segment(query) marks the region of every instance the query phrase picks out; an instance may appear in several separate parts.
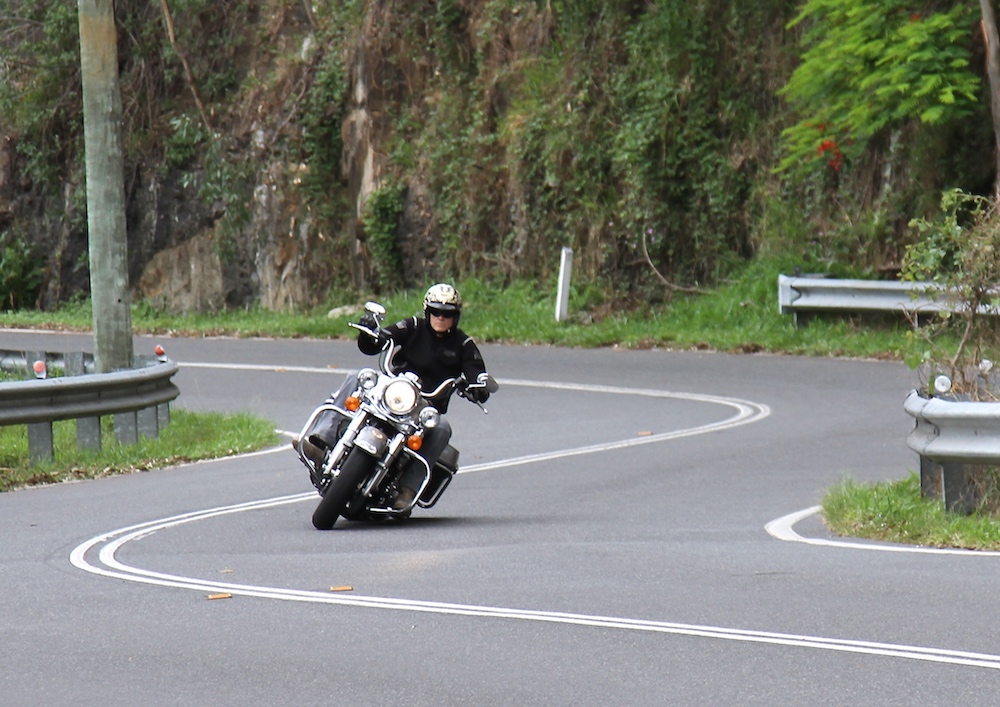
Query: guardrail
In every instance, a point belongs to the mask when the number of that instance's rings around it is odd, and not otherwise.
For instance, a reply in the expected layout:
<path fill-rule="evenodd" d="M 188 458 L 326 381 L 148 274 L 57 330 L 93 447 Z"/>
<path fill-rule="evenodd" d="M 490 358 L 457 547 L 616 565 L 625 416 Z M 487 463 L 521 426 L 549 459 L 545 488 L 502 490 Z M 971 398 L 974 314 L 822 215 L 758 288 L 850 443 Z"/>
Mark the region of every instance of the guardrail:
<path fill-rule="evenodd" d="M 916 425 L 907 438 L 908 447 L 919 454 L 922 496 L 943 499 L 948 509 L 967 513 L 974 511 L 982 495 L 981 479 L 983 468 L 1000 465 L 1000 402 L 964 402 L 935 397 L 928 398 L 913 390 L 904 401 L 904 410 L 915 419 Z"/>
<path fill-rule="evenodd" d="M 75 419 L 77 423 L 77 444 L 79 448 L 101 449 L 101 416 L 113 415 L 115 439 L 122 444 L 135 444 L 140 437 L 156 437 L 169 423 L 169 403 L 180 394 L 171 379 L 178 369 L 177 364 L 163 357 L 136 357 L 136 368 L 109 373 L 93 373 L 93 357 L 79 352 L 65 354 L 37 352 L 0 351 L 0 369 L 8 372 L 21 373 L 36 379 L 0 383 L 0 426 L 28 425 L 29 456 L 35 460 L 48 460 L 54 457 L 52 424 L 57 421 Z M 55 378 L 44 377 L 51 368 L 62 368 L 67 375 Z M 37 361 L 46 364 L 33 371 Z"/>
<path fill-rule="evenodd" d="M 825 311 L 895 312 L 911 315 L 927 314 L 950 310 L 948 304 L 935 298 L 938 291 L 934 283 L 919 283 L 895 281 L 874 281 L 855 279 L 835 279 L 822 276 L 793 276 L 779 275 L 778 282 L 779 312 L 795 315 L 795 323 L 800 324 L 800 314 Z"/>

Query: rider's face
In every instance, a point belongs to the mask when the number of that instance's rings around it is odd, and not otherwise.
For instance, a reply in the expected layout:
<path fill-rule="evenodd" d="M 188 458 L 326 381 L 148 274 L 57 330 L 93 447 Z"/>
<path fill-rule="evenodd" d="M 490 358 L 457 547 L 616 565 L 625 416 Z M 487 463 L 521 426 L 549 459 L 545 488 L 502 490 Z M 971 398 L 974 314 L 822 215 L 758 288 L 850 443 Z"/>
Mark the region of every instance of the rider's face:
<path fill-rule="evenodd" d="M 454 321 L 454 317 L 450 315 L 444 315 L 444 316 L 432 313 L 430 315 L 430 326 L 435 333 L 444 334 L 448 332 L 452 327 Z"/>

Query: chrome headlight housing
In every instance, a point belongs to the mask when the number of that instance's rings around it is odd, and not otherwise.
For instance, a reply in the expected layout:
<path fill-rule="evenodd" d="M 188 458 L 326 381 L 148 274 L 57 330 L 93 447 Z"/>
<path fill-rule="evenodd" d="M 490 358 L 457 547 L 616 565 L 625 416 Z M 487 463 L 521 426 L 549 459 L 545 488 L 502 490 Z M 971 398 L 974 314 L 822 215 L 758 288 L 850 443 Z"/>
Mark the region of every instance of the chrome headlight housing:
<path fill-rule="evenodd" d="M 440 414 L 438 410 L 431 406 L 427 406 L 420 411 L 418 418 L 422 427 L 429 429 L 434 428 L 440 423 Z"/>
<path fill-rule="evenodd" d="M 364 390 L 370 390 L 377 384 L 378 378 L 378 374 L 375 370 L 368 368 L 359 371 L 358 376 L 358 382 L 360 387 Z"/>
<path fill-rule="evenodd" d="M 388 410 L 395 415 L 406 415 L 413 411 L 417 405 L 420 397 L 417 387 L 410 381 L 404 378 L 397 378 L 388 384 L 383 391 L 383 402 Z"/>

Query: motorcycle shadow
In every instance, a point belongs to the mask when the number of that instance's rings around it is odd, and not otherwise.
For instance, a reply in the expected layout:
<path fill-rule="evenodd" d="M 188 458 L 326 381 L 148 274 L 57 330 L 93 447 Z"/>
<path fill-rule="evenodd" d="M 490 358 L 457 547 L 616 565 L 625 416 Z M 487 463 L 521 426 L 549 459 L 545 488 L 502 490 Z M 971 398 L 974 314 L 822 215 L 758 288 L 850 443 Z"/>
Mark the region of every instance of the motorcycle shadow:
<path fill-rule="evenodd" d="M 339 519 L 332 532 L 341 531 L 366 532 L 379 531 L 400 531 L 426 529 L 473 527 L 481 527 L 493 525 L 504 525 L 513 523 L 515 519 L 485 516 L 435 516 L 431 517 L 412 517 L 407 519 L 355 520 Z"/>

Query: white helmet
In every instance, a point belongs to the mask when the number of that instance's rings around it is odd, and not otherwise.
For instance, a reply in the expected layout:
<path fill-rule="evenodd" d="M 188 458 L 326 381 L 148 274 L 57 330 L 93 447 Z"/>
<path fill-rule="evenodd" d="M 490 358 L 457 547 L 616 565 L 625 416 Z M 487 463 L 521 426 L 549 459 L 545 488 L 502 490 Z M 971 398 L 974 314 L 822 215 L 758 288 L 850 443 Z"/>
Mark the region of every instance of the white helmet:
<path fill-rule="evenodd" d="M 462 297 L 458 290 L 451 285 L 443 283 L 438 283 L 430 287 L 427 291 L 424 298 L 424 310 L 425 318 L 429 318 L 432 313 L 447 316 L 452 316 L 454 320 L 453 327 L 457 325 L 462 309 Z"/>

